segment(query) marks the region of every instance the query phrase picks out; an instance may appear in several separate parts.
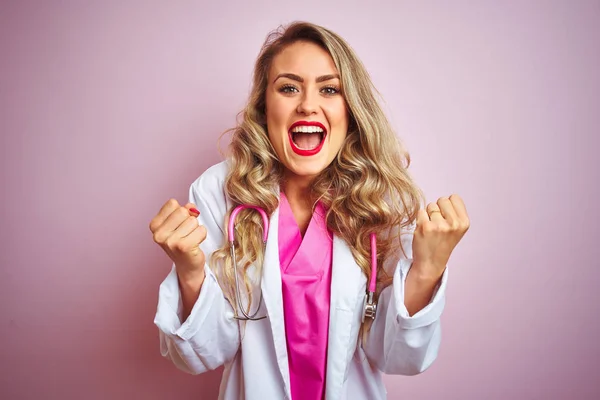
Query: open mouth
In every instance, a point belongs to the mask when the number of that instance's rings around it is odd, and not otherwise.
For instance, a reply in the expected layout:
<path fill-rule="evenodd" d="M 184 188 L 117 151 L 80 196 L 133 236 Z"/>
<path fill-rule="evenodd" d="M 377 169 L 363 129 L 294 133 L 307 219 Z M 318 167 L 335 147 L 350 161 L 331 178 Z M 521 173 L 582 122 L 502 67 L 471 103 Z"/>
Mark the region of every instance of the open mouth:
<path fill-rule="evenodd" d="M 324 144 L 327 132 L 324 126 L 317 122 L 300 121 L 293 124 L 289 130 L 290 143 L 293 151 L 298 154 L 304 156 L 308 156 L 316 154 L 320 151 Z"/>

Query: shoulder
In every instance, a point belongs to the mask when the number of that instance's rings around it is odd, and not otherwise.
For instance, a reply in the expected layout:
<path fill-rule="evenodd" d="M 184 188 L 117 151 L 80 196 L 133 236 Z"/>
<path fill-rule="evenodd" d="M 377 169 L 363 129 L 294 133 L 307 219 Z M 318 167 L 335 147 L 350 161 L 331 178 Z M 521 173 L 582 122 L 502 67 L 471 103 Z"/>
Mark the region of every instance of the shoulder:
<path fill-rule="evenodd" d="M 228 161 L 223 161 L 209 167 L 191 184 L 191 188 L 201 193 L 210 192 L 223 192 L 224 185 L 228 170 Z"/>

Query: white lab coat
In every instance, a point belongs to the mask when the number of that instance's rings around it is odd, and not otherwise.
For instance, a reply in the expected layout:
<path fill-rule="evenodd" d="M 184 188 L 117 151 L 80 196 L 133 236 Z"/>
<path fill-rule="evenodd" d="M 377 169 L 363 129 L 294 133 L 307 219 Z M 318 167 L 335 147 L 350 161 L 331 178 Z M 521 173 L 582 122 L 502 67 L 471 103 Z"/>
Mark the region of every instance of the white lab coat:
<path fill-rule="evenodd" d="M 233 309 L 225 299 L 212 271 L 205 265 L 206 276 L 200 295 L 186 321 L 180 321 L 182 306 L 177 277 L 174 266 L 160 286 L 157 311 L 154 322 L 159 328 L 161 354 L 169 359 L 180 369 L 191 374 L 198 374 L 224 366 L 219 399 L 231 400 L 245 399 L 254 400 L 290 399 L 290 382 L 282 299 L 282 291 L 278 247 L 278 209 L 271 215 L 262 282 L 263 296 L 262 314 L 269 317 L 258 321 L 248 321 L 241 335 L 239 322 L 233 318 Z M 393 283 L 383 291 L 378 302 L 377 314 L 364 347 L 358 337 L 367 280 L 355 261 L 348 246 L 338 237 L 334 237 L 330 313 L 330 325 L 327 354 L 326 387 L 326 399 L 365 399 L 374 400 L 387 398 L 381 373 L 411 375 L 420 373 L 429 367 L 437 356 L 441 336 L 440 319 L 444 306 L 444 296 L 447 279 L 447 268 L 429 304 L 413 316 L 409 316 L 403 302 L 404 284 L 412 260 L 408 257 L 392 261 Z M 190 187 L 190 202 L 196 204 L 200 212 L 199 221 L 207 230 L 207 239 L 200 245 L 208 259 L 213 251 L 222 245 L 224 238 L 224 217 L 231 204 L 224 192 L 224 182 L 227 170 L 226 161 L 208 168 Z M 407 256 L 411 257 L 412 234 L 403 243 Z"/>

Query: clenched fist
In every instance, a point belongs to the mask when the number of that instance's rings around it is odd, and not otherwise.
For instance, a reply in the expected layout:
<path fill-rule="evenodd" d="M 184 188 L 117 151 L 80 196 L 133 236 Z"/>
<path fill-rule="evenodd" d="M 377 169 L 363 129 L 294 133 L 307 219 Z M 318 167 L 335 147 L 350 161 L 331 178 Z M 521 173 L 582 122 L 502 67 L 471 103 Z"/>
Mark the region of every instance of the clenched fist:
<path fill-rule="evenodd" d="M 441 197 L 437 202 L 428 204 L 425 210 L 419 210 L 413 242 L 413 252 L 414 266 L 422 275 L 431 277 L 437 280 L 443 273 L 452 252 L 469 228 L 470 223 L 464 202 L 460 196 L 455 194 L 448 197 Z"/>
<path fill-rule="evenodd" d="M 153 235 L 154 240 L 175 264 L 180 282 L 202 282 L 204 274 L 205 255 L 199 246 L 205 239 L 207 233 L 206 228 L 198 223 L 199 212 L 191 202 L 182 207 L 175 199 L 169 199 L 162 207 L 158 213 L 151 221 L 149 227 Z"/>

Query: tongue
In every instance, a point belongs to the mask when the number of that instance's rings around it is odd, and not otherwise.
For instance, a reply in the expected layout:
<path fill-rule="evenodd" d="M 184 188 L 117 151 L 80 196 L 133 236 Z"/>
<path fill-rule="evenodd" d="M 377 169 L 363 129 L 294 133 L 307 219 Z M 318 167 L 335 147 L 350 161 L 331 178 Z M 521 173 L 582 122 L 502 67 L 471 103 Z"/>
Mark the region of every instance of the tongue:
<path fill-rule="evenodd" d="M 311 150 L 317 148 L 321 141 L 321 133 L 294 133 L 293 136 L 294 143 L 301 149 L 306 150 Z"/>

